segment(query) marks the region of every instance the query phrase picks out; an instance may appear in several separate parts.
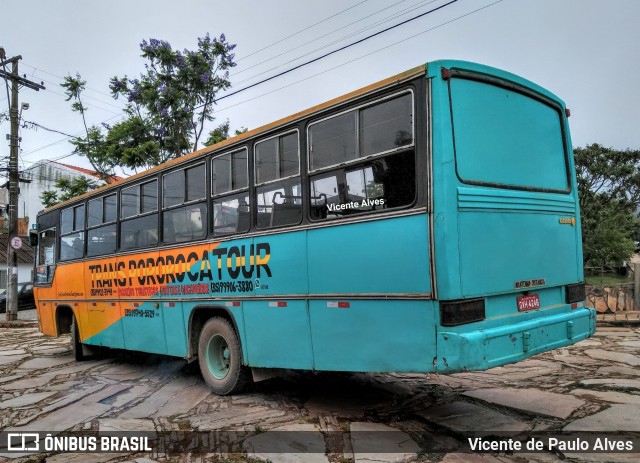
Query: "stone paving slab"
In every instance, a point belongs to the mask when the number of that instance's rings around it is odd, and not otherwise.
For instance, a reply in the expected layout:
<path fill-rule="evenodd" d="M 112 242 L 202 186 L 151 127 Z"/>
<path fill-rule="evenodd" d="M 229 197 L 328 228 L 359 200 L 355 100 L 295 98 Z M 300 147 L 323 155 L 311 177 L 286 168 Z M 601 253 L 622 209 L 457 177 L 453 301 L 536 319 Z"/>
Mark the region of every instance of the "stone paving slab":
<path fill-rule="evenodd" d="M 48 384 L 54 379 L 55 373 L 46 373 L 39 376 L 31 377 L 8 383 L 0 385 L 0 390 L 8 391 L 13 390 L 20 390 L 34 388 L 42 386 Z"/>
<path fill-rule="evenodd" d="M 614 404 L 607 409 L 592 415 L 582 418 L 576 420 L 564 427 L 562 431 L 596 431 L 601 432 L 636 431 L 640 430 L 640 405 L 628 404 Z"/>
<path fill-rule="evenodd" d="M 70 356 L 65 356 L 63 357 L 56 357 L 52 358 L 48 357 L 36 357 L 26 361 L 17 368 L 22 369 L 27 369 L 31 370 L 40 369 L 50 368 L 59 366 L 74 362 L 76 362 L 74 358 Z"/>
<path fill-rule="evenodd" d="M 146 418 L 155 414 L 183 390 L 188 387 L 193 386 L 196 382 L 196 378 L 179 378 L 167 384 L 149 396 L 142 402 L 126 411 L 119 416 L 121 418 Z"/>
<path fill-rule="evenodd" d="M 147 431 L 151 432 L 156 430 L 153 420 L 147 419 L 129 419 L 107 418 L 98 419 L 98 428 L 99 432 L 135 431 L 145 432 Z"/>
<path fill-rule="evenodd" d="M 81 453 L 64 453 L 48 457 L 47 456 L 46 463 L 105 463 L 113 461 L 117 461 L 128 455 L 125 453 L 121 454 L 111 453 L 90 453 L 85 454 Z"/>
<path fill-rule="evenodd" d="M 195 407 L 199 404 L 206 398 L 212 394 L 211 390 L 206 385 L 203 381 L 203 382 L 184 388 L 154 414 L 149 416 L 156 418 L 159 417 L 165 417 L 175 415 L 181 415 Z"/>
<path fill-rule="evenodd" d="M 440 463 L 500 463 L 502 461 L 490 455 L 485 454 L 461 453 L 449 453 L 444 456 Z"/>
<path fill-rule="evenodd" d="M 427 409 L 417 412 L 418 415 L 426 419 L 446 428 L 459 433 L 492 431 L 493 432 L 503 431 L 508 432 L 521 432 L 531 430 L 533 426 L 510 416 L 482 406 L 461 401 L 456 401 L 451 403 Z"/>
<path fill-rule="evenodd" d="M 384 463 L 410 461 L 416 458 L 421 449 L 410 437 L 409 435 L 397 429 L 380 423 L 364 422 L 354 422 L 350 424 L 351 439 L 355 463 L 360 463 L 377 462 Z M 375 449 L 380 449 L 376 452 L 371 451 Z"/>
<path fill-rule="evenodd" d="M 608 350 L 598 349 L 588 349 L 583 352 L 589 356 L 596 359 L 609 360 L 622 363 L 625 363 L 632 366 L 636 366 L 640 365 L 640 357 L 629 353 L 619 352 L 613 352 Z"/>
<path fill-rule="evenodd" d="M 296 463 L 300 462 L 319 463 L 328 463 L 330 459 L 324 454 L 325 444 L 324 436 L 314 424 L 291 424 L 276 428 L 270 431 L 250 437 L 243 442 L 243 447 L 249 457 L 276 463 Z M 316 452 L 316 448 L 322 451 Z"/>
<path fill-rule="evenodd" d="M 8 365 L 20 361 L 29 357 L 29 354 L 22 354 L 24 355 L 20 355 L 2 356 L 0 358 L 0 366 Z"/>
<path fill-rule="evenodd" d="M 602 367 L 597 370 L 597 374 L 607 377 L 614 376 L 627 376 L 633 377 L 640 376 L 640 369 L 627 366 L 619 365 L 611 366 Z"/>
<path fill-rule="evenodd" d="M 603 401 L 624 404 L 636 404 L 640 405 L 640 395 L 621 393 L 622 392 L 589 390 L 585 389 L 575 389 L 570 392 L 575 395 L 587 398 L 592 397 Z"/>
<path fill-rule="evenodd" d="M 276 410 L 262 406 L 256 406 L 254 407 L 239 407 L 213 411 L 208 413 L 194 415 L 187 418 L 192 427 L 204 431 L 217 430 L 227 428 L 232 428 L 248 424 L 259 424 L 268 419 L 287 415 L 285 410 Z"/>
<path fill-rule="evenodd" d="M 388 403 L 391 395 L 382 391 L 378 391 L 374 394 L 348 393 L 338 395 L 334 393 L 322 393 L 314 395 L 303 405 L 312 418 L 321 415 L 333 415 L 348 418 L 356 418 L 363 417 L 366 411 L 382 404 Z"/>
<path fill-rule="evenodd" d="M 27 431 L 35 429 L 56 432 L 67 430 L 77 424 L 85 422 L 98 417 L 106 413 L 110 410 L 110 406 L 99 403 L 102 400 L 118 393 L 130 387 L 125 385 L 112 385 L 100 391 L 85 397 L 79 401 L 54 411 L 45 417 L 36 420 L 29 423 L 28 428 L 13 428 L 12 431 Z"/>
<path fill-rule="evenodd" d="M 598 379 L 588 379 L 580 381 L 580 384 L 584 386 L 602 386 L 618 390 L 640 390 L 640 379 L 612 378 L 602 378 Z"/>
<path fill-rule="evenodd" d="M 0 409 L 13 408 L 20 408 L 32 405 L 42 401 L 47 398 L 53 395 L 57 394 L 57 392 L 41 392 L 37 393 L 29 393 L 21 395 L 12 399 L 0 402 Z"/>
<path fill-rule="evenodd" d="M 26 354 L 28 352 L 24 349 L 14 349 L 12 350 L 0 350 L 0 357 L 18 355 Z"/>
<path fill-rule="evenodd" d="M 517 388 L 493 388 L 491 389 L 479 389 L 472 391 L 465 392 L 463 395 L 499 405 L 528 412 L 562 419 L 566 419 L 577 409 L 586 403 L 585 401 L 569 395 L 554 393 L 531 388 L 515 389 Z"/>

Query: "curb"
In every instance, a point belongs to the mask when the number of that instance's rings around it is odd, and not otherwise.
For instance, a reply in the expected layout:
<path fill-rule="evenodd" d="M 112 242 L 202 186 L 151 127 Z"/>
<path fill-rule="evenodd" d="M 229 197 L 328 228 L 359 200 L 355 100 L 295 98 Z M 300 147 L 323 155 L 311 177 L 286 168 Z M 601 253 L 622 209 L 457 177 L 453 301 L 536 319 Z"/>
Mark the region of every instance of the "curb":
<path fill-rule="evenodd" d="M 629 312 L 607 313 L 601 313 L 597 314 L 597 325 L 602 326 L 640 326 L 640 311 L 627 311 Z"/>
<path fill-rule="evenodd" d="M 29 328 L 38 327 L 38 322 L 35 320 L 16 320 L 14 321 L 0 321 L 0 328 Z"/>

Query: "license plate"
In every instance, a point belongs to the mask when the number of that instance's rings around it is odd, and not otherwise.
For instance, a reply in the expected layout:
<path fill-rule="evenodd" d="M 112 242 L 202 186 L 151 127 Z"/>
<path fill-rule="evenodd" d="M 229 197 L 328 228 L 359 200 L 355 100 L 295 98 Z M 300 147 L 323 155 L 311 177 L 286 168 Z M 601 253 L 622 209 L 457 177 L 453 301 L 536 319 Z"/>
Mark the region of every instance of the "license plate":
<path fill-rule="evenodd" d="M 525 311 L 532 310 L 540 308 L 540 302 L 538 294 L 532 294 L 528 295 L 522 296 L 517 297 L 518 311 Z"/>

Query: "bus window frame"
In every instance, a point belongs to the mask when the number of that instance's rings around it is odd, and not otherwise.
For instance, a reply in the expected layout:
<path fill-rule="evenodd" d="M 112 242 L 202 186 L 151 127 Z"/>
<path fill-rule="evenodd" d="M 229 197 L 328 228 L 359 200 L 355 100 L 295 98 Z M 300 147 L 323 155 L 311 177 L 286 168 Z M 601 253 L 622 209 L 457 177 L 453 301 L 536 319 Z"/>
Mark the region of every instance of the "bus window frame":
<path fill-rule="evenodd" d="M 207 181 L 207 171 L 206 160 L 201 160 L 192 164 L 165 172 L 161 175 L 162 179 L 162 197 L 158 199 L 162 206 L 162 211 L 169 210 L 205 200 L 207 197 L 206 185 Z M 165 176 L 177 174 L 175 173 L 182 172 L 183 176 L 183 201 L 177 204 L 165 205 Z M 205 185 L 203 196 L 195 199 L 187 200 L 188 185 L 187 181 L 187 170 L 196 168 L 203 165 L 205 171 L 204 175 Z"/>
<path fill-rule="evenodd" d="M 115 247 L 114 252 L 118 250 L 119 244 L 118 224 L 119 210 L 119 199 L 118 190 L 110 193 L 89 199 L 86 202 L 86 209 L 85 248 L 85 257 L 89 257 L 91 258 L 109 254 L 108 251 L 96 254 L 89 254 L 89 233 L 100 228 L 115 225 L 115 230 L 116 234 L 115 239 Z M 89 226 L 89 204 L 94 201 L 100 201 L 102 206 L 101 211 L 101 222 L 96 225 Z M 105 203 L 106 197 L 114 196 L 116 201 L 115 205 L 116 209 L 115 220 L 104 221 L 105 213 Z"/>
<path fill-rule="evenodd" d="M 83 202 L 70 205 L 70 206 L 60 210 L 60 229 L 62 232 L 62 216 L 65 211 L 72 210 L 72 230 L 64 232 L 64 234 L 61 232 L 58 239 L 59 243 L 58 250 L 58 262 L 64 262 L 82 259 L 86 256 L 86 232 L 87 210 L 86 202 Z M 80 235 L 82 238 L 82 251 L 80 257 L 62 258 L 62 254 L 63 238 L 72 236 L 75 235 Z M 76 228 L 76 210 L 83 207 L 83 213 L 82 224 L 80 224 L 80 228 Z"/>
<path fill-rule="evenodd" d="M 214 154 L 210 159 L 210 176 L 211 192 L 210 197 L 213 198 L 221 197 L 249 190 L 251 185 L 251 178 L 249 174 L 249 150 L 247 146 L 242 146 L 235 149 L 229 150 L 218 154 Z M 242 151 L 245 151 L 247 158 L 247 169 L 246 173 L 247 179 L 247 186 L 245 187 L 233 189 L 220 193 L 214 193 L 214 183 L 215 181 L 213 168 L 213 164 L 215 160 L 229 154 L 231 156 Z M 230 172 L 233 179 L 232 166 Z"/>
<path fill-rule="evenodd" d="M 415 94 L 416 90 L 410 86 L 399 91 L 384 96 L 332 114 L 317 120 L 310 120 L 307 125 L 307 132 L 306 136 L 307 144 L 306 148 L 307 154 L 307 172 L 308 176 L 354 164 L 394 153 L 411 149 L 416 149 L 416 125 L 417 111 Z M 355 159 L 334 164 L 311 170 L 311 148 L 312 146 L 310 134 L 311 127 L 317 124 L 351 112 L 356 112 L 358 117 L 355 117 L 356 125 L 355 135 L 356 137 L 356 154 L 360 153 L 360 122 L 359 111 L 401 96 L 405 94 L 411 94 L 412 138 L 412 143 L 399 147 Z"/>
<path fill-rule="evenodd" d="M 210 216 L 209 220 L 211 228 L 211 236 L 217 238 L 245 234 L 251 231 L 252 224 L 251 219 L 253 212 L 251 188 L 252 188 L 252 182 L 250 166 L 251 162 L 249 145 L 240 145 L 228 150 L 215 154 L 209 159 L 210 163 L 210 194 L 208 200 L 208 209 L 210 212 Z M 215 206 L 215 202 L 220 202 L 228 198 L 233 198 L 241 195 L 246 195 L 249 201 L 247 205 L 249 217 L 249 223 L 246 230 L 237 230 L 239 221 L 236 224 L 236 231 L 221 232 L 216 230 L 215 219 L 216 221 Z M 214 184 L 216 180 L 214 172 L 214 161 L 224 156 L 230 156 L 231 164 L 229 172 L 231 189 L 220 193 L 214 193 L 215 188 Z M 247 183 L 246 187 L 238 188 L 233 188 L 233 154 L 244 152 L 246 155 L 246 175 Z"/>
<path fill-rule="evenodd" d="M 142 249 L 147 249 L 157 247 L 160 243 L 159 235 L 160 231 L 160 225 L 159 221 L 160 213 L 160 181 L 157 176 L 152 176 L 131 185 L 124 186 L 118 189 L 118 222 L 117 229 L 117 252 L 130 252 Z M 122 247 L 122 241 L 123 237 L 122 230 L 122 224 L 129 221 L 143 217 L 154 215 L 156 215 L 156 234 L 158 235 L 156 244 L 145 246 L 134 246 L 126 249 Z M 138 188 L 138 213 L 126 217 L 122 217 L 122 205 L 123 207 L 122 195 L 123 191 L 134 187 Z M 141 212 L 144 200 L 142 193 L 142 186 L 155 182 L 156 184 L 156 206 L 155 210 L 145 212 Z"/>
<path fill-rule="evenodd" d="M 55 225 L 38 232 L 39 238 L 36 253 L 34 277 L 34 286 L 39 286 L 46 287 L 50 286 L 53 282 L 55 271 L 60 262 L 58 245 L 59 237 L 57 231 L 59 227 Z M 44 264 L 40 262 L 40 254 L 42 247 L 43 240 L 41 235 L 53 230 L 53 244 L 52 248 L 53 252 L 53 262 L 50 264 Z M 46 269 L 45 273 L 46 277 L 46 281 L 38 281 L 38 268 L 42 267 Z"/>
<path fill-rule="evenodd" d="M 278 133 L 265 138 L 257 139 L 253 142 L 254 180 L 253 184 L 256 189 L 262 186 L 298 177 L 302 177 L 301 167 L 301 154 L 300 131 L 297 127 L 293 128 L 278 132 Z M 290 175 L 285 177 L 281 177 L 276 179 L 258 183 L 258 169 L 256 151 L 257 145 L 275 138 L 279 138 L 292 133 L 296 133 L 297 137 L 297 146 L 298 170 L 296 174 Z"/>
<path fill-rule="evenodd" d="M 253 143 L 253 166 L 254 170 L 253 187 L 253 192 L 250 199 L 254 201 L 254 205 L 252 209 L 252 213 L 256 230 L 263 232 L 274 229 L 290 227 L 300 225 L 304 220 L 304 191 L 302 166 L 301 133 L 298 127 L 284 128 L 276 133 L 263 138 L 257 139 Z M 259 190 L 270 185 L 276 186 L 279 184 L 289 184 L 294 179 L 298 179 L 300 184 L 300 197 L 294 199 L 300 199 L 300 220 L 294 223 L 289 223 L 274 225 L 270 222 L 269 226 L 262 226 L 258 220 L 259 208 L 268 206 L 259 204 L 258 197 L 263 193 L 259 193 Z M 278 139 L 292 133 L 296 133 L 298 166 L 297 173 L 292 175 L 258 183 L 258 171 L 256 147 L 261 143 L 274 139 Z M 273 198 L 277 197 L 275 192 Z M 271 219 L 273 219 L 273 210 Z"/>
<path fill-rule="evenodd" d="M 413 208 L 420 199 L 418 184 L 420 169 L 418 163 L 418 157 L 417 128 L 420 108 L 418 108 L 416 95 L 421 91 L 410 83 L 409 85 L 395 92 L 369 100 L 319 119 L 308 121 L 306 141 L 307 165 L 306 180 L 309 197 L 306 203 L 309 210 L 309 222 L 317 225 L 375 217 L 381 214 Z M 360 150 L 360 111 L 407 94 L 411 94 L 412 143 L 366 156 L 320 168 L 311 170 L 311 156 L 310 129 L 314 125 L 350 112 L 354 112 L 356 116 L 356 155 Z M 356 166 L 360 165 L 364 166 L 376 160 L 401 154 L 407 152 L 413 153 L 414 174 L 414 195 L 412 201 L 405 205 L 394 207 L 380 211 L 368 210 L 337 217 L 316 217 L 311 211 L 319 206 L 312 204 L 313 199 L 311 195 L 313 181 L 317 179 L 324 179 L 333 176 L 346 178 L 347 173 L 353 171 Z M 431 127 L 427 126 L 424 130 L 431 131 Z"/>
<path fill-rule="evenodd" d="M 191 164 L 167 171 L 161 175 L 162 183 L 162 196 L 158 198 L 162 205 L 158 212 L 161 216 L 158 232 L 159 237 L 158 241 L 158 245 L 172 245 L 205 240 L 209 237 L 209 207 L 207 203 L 207 198 L 208 194 L 207 187 L 207 178 L 211 176 L 211 172 L 207 170 L 207 163 L 206 159 L 200 159 Z M 205 217 L 202 221 L 203 229 L 203 236 L 195 238 L 179 240 L 174 239 L 169 241 L 166 240 L 165 227 L 165 214 L 195 205 L 204 205 Z M 172 175 L 177 173 L 182 172 L 183 184 L 183 202 L 176 204 L 165 206 L 165 176 Z M 204 167 L 204 189 L 203 196 L 199 198 L 193 199 L 187 201 L 188 184 L 187 179 L 187 170 L 198 168 L 199 167 Z"/>

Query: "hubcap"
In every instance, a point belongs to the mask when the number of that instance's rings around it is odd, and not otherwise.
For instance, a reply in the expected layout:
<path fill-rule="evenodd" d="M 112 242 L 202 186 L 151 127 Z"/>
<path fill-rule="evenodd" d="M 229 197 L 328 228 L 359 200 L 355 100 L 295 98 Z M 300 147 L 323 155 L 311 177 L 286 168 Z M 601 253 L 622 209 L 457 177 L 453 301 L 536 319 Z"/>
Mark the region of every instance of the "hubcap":
<path fill-rule="evenodd" d="M 216 379 L 224 379 L 229 372 L 231 356 L 229 347 L 225 339 L 219 335 L 214 335 L 208 342 L 206 350 L 206 359 L 209 370 Z"/>

